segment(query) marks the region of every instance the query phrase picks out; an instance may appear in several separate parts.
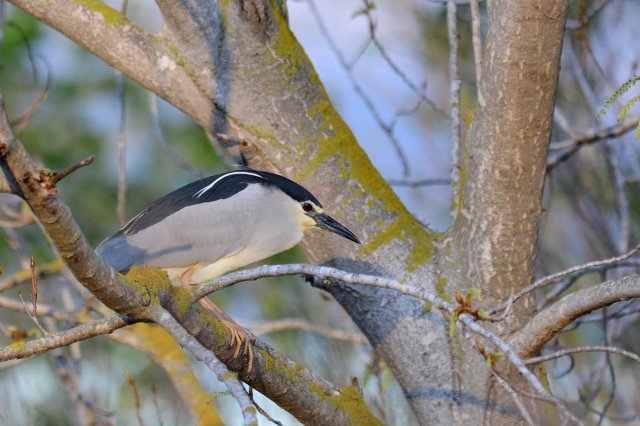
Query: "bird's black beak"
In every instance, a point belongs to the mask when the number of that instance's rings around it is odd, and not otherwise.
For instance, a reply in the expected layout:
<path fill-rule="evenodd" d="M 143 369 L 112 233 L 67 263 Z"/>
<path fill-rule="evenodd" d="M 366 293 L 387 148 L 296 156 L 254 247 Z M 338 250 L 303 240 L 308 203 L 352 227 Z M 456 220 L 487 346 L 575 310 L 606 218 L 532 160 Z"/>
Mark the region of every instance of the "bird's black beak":
<path fill-rule="evenodd" d="M 327 230 L 337 234 L 358 244 L 362 244 L 361 243 L 358 238 L 348 229 L 337 221 L 331 217 L 324 213 L 320 213 L 313 216 L 313 218 L 316 222 L 316 226 Z"/>

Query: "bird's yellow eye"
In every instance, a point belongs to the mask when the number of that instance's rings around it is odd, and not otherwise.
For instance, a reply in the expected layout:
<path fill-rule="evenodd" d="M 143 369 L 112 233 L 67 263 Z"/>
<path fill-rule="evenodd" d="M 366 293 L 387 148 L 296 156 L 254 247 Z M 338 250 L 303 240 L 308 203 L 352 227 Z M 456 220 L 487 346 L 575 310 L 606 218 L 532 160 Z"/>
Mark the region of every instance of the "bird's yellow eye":
<path fill-rule="evenodd" d="M 313 207 L 311 203 L 305 202 L 306 203 L 302 203 L 302 207 L 305 212 L 311 212 L 313 209 Z"/>

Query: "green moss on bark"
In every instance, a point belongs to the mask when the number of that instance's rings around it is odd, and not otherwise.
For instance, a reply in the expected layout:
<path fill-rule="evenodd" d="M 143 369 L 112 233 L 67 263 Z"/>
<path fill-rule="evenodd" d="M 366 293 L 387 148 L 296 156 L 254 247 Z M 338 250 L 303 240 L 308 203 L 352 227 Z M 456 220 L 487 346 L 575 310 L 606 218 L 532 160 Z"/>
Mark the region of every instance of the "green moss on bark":
<path fill-rule="evenodd" d="M 130 25 L 130 23 L 126 16 L 99 0 L 74 0 L 75 3 L 83 5 L 102 16 L 105 22 L 115 28 L 120 29 L 126 25 Z"/>

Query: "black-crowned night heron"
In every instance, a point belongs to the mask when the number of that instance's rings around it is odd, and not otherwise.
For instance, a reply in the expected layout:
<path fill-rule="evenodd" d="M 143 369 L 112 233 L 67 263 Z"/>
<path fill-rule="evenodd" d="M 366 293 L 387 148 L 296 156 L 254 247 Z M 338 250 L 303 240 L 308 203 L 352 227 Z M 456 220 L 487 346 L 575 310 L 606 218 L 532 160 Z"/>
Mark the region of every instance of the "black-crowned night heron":
<path fill-rule="evenodd" d="M 354 234 L 323 211 L 321 203 L 305 188 L 282 176 L 268 172 L 247 169 L 229 172 L 205 178 L 182 187 L 159 199 L 134 217 L 116 233 L 100 243 L 96 250 L 111 267 L 120 272 L 127 272 L 133 265 L 164 269 L 174 284 L 185 286 L 201 283 L 233 270 L 261 260 L 288 249 L 300 242 L 306 229 L 317 227 L 328 230 L 355 242 L 360 243 Z M 231 331 L 231 341 L 237 342 L 236 357 L 242 343 L 246 338 L 239 327 L 224 316 L 220 310 L 207 299 L 202 299 L 203 306 L 218 313 L 220 318 Z"/>

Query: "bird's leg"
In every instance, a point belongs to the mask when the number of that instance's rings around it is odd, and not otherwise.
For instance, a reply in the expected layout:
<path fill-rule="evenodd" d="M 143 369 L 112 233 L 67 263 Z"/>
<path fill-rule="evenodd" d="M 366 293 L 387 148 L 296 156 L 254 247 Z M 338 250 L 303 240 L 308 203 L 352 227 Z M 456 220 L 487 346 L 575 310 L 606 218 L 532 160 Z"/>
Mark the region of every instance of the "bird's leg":
<path fill-rule="evenodd" d="M 251 372 L 253 365 L 253 352 L 252 343 L 256 340 L 253 338 L 249 338 L 242 328 L 235 322 L 231 319 L 216 305 L 207 297 L 199 300 L 201 306 L 222 322 L 224 326 L 228 329 L 230 334 L 229 347 L 235 346 L 235 350 L 233 356 L 235 359 L 239 356 L 242 345 L 244 345 L 243 355 L 248 355 L 248 365 L 247 372 Z M 181 285 L 188 288 L 190 285 L 190 279 L 198 264 L 195 264 L 181 275 Z"/>

